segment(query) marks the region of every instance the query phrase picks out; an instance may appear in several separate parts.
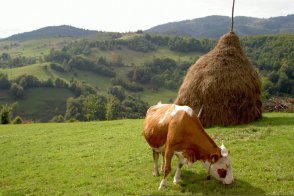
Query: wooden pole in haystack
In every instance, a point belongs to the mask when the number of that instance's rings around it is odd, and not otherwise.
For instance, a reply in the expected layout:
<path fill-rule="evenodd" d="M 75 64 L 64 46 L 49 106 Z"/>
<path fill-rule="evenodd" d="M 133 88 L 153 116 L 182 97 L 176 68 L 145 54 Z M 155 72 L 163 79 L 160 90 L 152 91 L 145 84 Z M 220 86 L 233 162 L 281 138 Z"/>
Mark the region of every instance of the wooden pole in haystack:
<path fill-rule="evenodd" d="M 233 2 L 231 24 L 231 31 L 220 38 L 215 48 L 198 59 L 189 69 L 179 90 L 175 103 L 179 105 L 188 105 L 197 113 L 203 105 L 204 109 L 200 117 L 200 120 L 204 126 L 222 126 L 244 124 L 261 118 L 262 111 L 261 108 L 262 104 L 261 97 L 261 82 L 259 77 L 243 50 L 238 36 L 233 32 L 234 28 L 234 23 L 233 19 L 234 15 L 234 6 L 235 0 Z"/>
<path fill-rule="evenodd" d="M 231 32 L 233 32 L 234 24 L 234 10 L 235 0 L 233 0 L 232 12 L 231 21 Z"/>

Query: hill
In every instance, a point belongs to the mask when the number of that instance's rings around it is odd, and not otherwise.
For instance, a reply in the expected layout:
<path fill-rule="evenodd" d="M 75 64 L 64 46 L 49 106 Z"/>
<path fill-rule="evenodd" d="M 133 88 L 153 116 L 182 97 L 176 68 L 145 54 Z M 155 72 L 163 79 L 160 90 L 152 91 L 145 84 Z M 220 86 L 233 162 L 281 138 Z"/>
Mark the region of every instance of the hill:
<path fill-rule="evenodd" d="M 230 30 L 230 26 L 231 18 L 226 16 L 218 16 L 208 16 L 203 18 L 199 18 L 195 19 L 176 22 L 172 22 L 165 24 L 159 25 L 145 31 L 145 32 L 150 33 L 161 33 L 177 35 L 188 35 L 199 38 L 218 38 L 222 35 Z M 294 33 L 294 14 L 290 15 L 270 18 L 266 19 L 256 18 L 250 17 L 238 16 L 234 18 L 234 31 L 240 36 L 249 36 L 261 34 L 271 34 L 290 33 Z"/>
<path fill-rule="evenodd" d="M 43 38 L 58 37 L 79 37 L 93 35 L 97 33 L 98 31 L 82 29 L 71 26 L 65 25 L 63 25 L 59 26 L 50 26 L 46 27 L 36 30 L 30 32 L 26 32 L 10 36 L 4 40 L 17 41 L 21 41 L 35 39 Z"/>
<path fill-rule="evenodd" d="M 89 120 L 105 120 L 107 108 L 113 109 L 112 113 L 108 113 L 112 119 L 127 118 L 136 118 L 144 116 L 146 107 L 159 101 L 166 102 L 172 102 L 175 98 L 177 91 L 188 68 L 193 63 L 202 55 L 214 47 L 216 40 L 208 39 L 197 39 L 185 36 L 178 36 L 155 35 L 141 32 L 133 33 L 107 33 L 99 32 L 94 35 L 83 37 L 62 37 L 44 38 L 21 41 L 10 41 L 6 40 L 0 41 L 0 104 L 19 102 L 12 116 L 20 115 L 26 120 L 47 122 L 55 116 L 61 115 L 67 120 L 75 119 L 80 121 Z M 241 38 L 242 47 L 259 73 L 263 83 L 263 98 L 266 99 L 272 96 L 293 96 L 294 71 L 293 66 L 294 34 L 266 35 Z M 98 103 L 92 102 L 97 99 L 102 101 Z M 56 94 L 47 99 L 48 94 Z M 42 115 L 45 109 L 47 115 Z M 96 105 L 102 104 L 101 109 Z M 92 104 L 97 106 L 91 108 Z M 103 116 L 98 116 L 99 112 Z M 100 97 L 96 96 L 97 92 Z"/>

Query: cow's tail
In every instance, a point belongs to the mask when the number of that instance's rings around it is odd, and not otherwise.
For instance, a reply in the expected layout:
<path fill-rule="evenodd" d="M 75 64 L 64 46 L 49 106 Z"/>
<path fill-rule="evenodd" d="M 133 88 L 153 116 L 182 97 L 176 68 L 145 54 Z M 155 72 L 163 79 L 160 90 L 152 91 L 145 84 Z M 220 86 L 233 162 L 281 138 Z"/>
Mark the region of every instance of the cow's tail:
<path fill-rule="evenodd" d="M 199 119 L 201 115 L 203 110 L 203 105 L 202 105 L 197 116 Z"/>

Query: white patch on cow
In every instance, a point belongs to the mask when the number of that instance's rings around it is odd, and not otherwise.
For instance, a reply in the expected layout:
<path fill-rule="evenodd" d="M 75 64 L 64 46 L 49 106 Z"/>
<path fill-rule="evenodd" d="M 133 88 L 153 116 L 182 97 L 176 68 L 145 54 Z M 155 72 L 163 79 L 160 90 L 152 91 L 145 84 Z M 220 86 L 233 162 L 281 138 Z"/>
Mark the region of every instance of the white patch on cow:
<path fill-rule="evenodd" d="M 194 115 L 193 114 L 193 110 L 188 106 L 181 106 L 175 105 L 175 107 L 173 111 L 171 113 L 172 116 L 177 115 L 175 114 L 179 111 L 184 111 L 190 116 Z"/>
<path fill-rule="evenodd" d="M 160 119 L 159 121 L 159 124 L 162 124 L 165 120 L 169 114 L 169 110 L 167 110 L 162 118 L 162 115 Z"/>
<path fill-rule="evenodd" d="M 176 115 L 178 111 L 184 111 L 190 116 L 194 115 L 193 114 L 193 110 L 188 106 L 180 106 L 173 104 L 171 104 L 171 105 L 166 111 L 162 117 L 161 115 L 159 122 L 157 123 L 162 124 L 163 124 L 166 119 L 167 119 L 169 115 L 174 116 Z M 158 108 L 157 109 L 167 105 L 169 104 L 160 104 L 153 107 L 156 107 L 154 108 Z"/>
<path fill-rule="evenodd" d="M 165 145 L 162 146 L 158 148 L 152 148 L 154 151 L 160 153 L 165 151 Z"/>

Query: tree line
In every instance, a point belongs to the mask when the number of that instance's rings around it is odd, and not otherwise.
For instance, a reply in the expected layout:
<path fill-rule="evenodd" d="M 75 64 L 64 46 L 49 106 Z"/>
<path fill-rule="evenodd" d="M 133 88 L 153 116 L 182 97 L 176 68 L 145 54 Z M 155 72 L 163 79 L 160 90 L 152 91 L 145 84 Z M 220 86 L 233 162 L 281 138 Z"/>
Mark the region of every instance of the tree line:
<path fill-rule="evenodd" d="M 8 53 L 5 52 L 0 55 L 0 68 L 11 68 L 20 67 L 28 65 L 34 64 L 36 63 L 38 59 L 35 57 L 30 57 L 18 56 L 13 58 L 9 53 Z"/>
<path fill-rule="evenodd" d="M 293 94 L 294 88 L 294 64 L 294 36 L 290 34 L 286 35 L 266 35 L 245 37 L 241 37 L 241 44 L 253 65 L 258 71 L 262 79 L 265 97 L 289 95 Z M 114 39 L 103 41 L 84 41 L 73 43 L 66 47 L 63 51 L 55 52 L 55 55 L 60 53 L 60 56 L 52 57 L 57 63 L 69 62 L 71 54 L 88 56 L 90 53 L 90 48 L 97 48 L 103 50 L 110 50 L 121 49 L 124 47 L 140 52 L 156 51 L 158 47 L 167 47 L 171 50 L 184 53 L 191 52 L 197 52 L 206 53 L 216 46 L 217 40 L 207 39 L 198 39 L 190 37 L 176 36 L 167 36 L 151 34 L 144 34 L 140 33 L 128 39 L 116 39 L 120 37 L 119 33 Z M 146 82 L 151 83 L 153 87 L 158 86 L 162 86 L 173 89 L 179 86 L 178 82 L 183 74 L 171 73 L 171 70 L 161 69 L 158 73 L 145 63 L 144 65 L 137 65 L 128 75 L 130 81 L 142 83 Z M 124 66 L 121 58 L 115 62 L 111 62 L 102 57 L 96 62 L 89 62 L 83 57 L 77 57 L 73 59 L 71 67 L 93 71 L 102 74 L 113 77 L 115 76 L 115 71 L 111 67 L 115 65 L 120 66 Z M 174 67 L 179 71 L 183 71 L 179 64 Z M 156 74 L 151 77 L 150 74 Z M 68 55 L 64 54 L 65 51 Z M 174 76 L 169 78 L 169 76 Z"/>
<path fill-rule="evenodd" d="M 55 122 L 72 121 L 106 120 L 128 118 L 140 118 L 144 117 L 149 105 L 138 97 L 130 94 L 129 94 L 125 88 L 133 89 L 133 91 L 143 90 L 120 79 L 112 80 L 112 85 L 107 95 L 99 95 L 93 87 L 82 81 L 77 80 L 73 80 L 69 83 L 57 77 L 55 80 L 49 79 L 45 81 L 40 81 L 37 77 L 30 75 L 22 75 L 11 81 L 8 78 L 6 74 L 0 73 L 0 89 L 9 90 L 10 94 L 16 101 L 24 98 L 25 90 L 31 88 L 63 88 L 68 89 L 72 92 L 74 96 L 66 100 L 66 112 L 53 117 L 51 121 Z M 3 120 L 2 124 L 7 124 L 11 122 L 12 113 L 14 106 L 4 105 L 1 111 L 0 115 Z M 15 122 L 21 122 L 20 117 L 18 117 Z M 123 87 L 117 83 L 123 84 L 126 87 Z"/>
<path fill-rule="evenodd" d="M 241 38 L 241 42 L 246 54 L 247 54 L 252 63 L 257 69 L 262 79 L 264 93 L 266 97 L 275 96 L 290 96 L 294 94 L 294 37 L 293 33 L 288 35 L 267 35 L 248 37 Z"/>
<path fill-rule="evenodd" d="M 177 90 L 179 86 L 180 86 L 185 75 L 192 62 L 178 62 L 178 64 L 175 60 L 168 58 L 154 58 L 151 62 L 147 62 L 142 66 L 137 66 L 127 73 L 127 76 L 131 82 L 132 81 L 146 85 L 146 84 L 154 90 L 158 90 L 158 89 L 163 87 L 172 90 Z"/>

